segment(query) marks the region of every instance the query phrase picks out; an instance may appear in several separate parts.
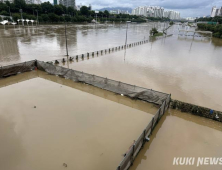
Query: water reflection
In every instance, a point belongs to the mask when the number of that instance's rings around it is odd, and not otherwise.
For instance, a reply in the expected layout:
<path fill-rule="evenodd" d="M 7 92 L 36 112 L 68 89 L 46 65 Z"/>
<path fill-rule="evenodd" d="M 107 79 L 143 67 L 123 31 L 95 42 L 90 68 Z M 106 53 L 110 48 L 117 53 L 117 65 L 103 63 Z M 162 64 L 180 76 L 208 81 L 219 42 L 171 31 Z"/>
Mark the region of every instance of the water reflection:
<path fill-rule="evenodd" d="M 25 149 L 22 142 L 22 138 L 16 132 L 16 123 L 14 123 L 11 119 L 11 121 L 7 118 L 6 118 L 2 115 L 0 115 L 0 151 L 1 149 L 0 156 L 0 169 L 3 170 L 15 170 L 14 168 L 20 166 L 23 159 L 26 155 L 25 153 Z"/>
<path fill-rule="evenodd" d="M 64 29 L 64 25 L 46 25 L 38 27 L 18 27 L 14 29 L 12 28 L 0 29 L 0 38 L 1 40 L 0 49 L 7 48 L 7 52 L 11 50 L 9 45 L 5 44 L 6 39 L 12 41 L 17 42 L 18 46 L 18 51 L 16 54 L 17 60 L 10 56 L 10 52 L 6 55 L 1 53 L 0 57 L 1 65 L 6 65 L 14 63 L 36 59 L 46 61 L 54 60 L 63 58 L 66 53 L 65 44 Z M 71 56 L 88 52 L 93 51 L 99 50 L 116 46 L 123 45 L 125 41 L 125 36 L 126 24 L 103 25 L 98 24 L 95 28 L 94 24 L 85 24 L 81 25 L 67 25 L 68 45 L 69 51 Z M 129 26 L 128 36 L 128 42 L 134 42 L 143 40 L 149 36 L 149 31 L 152 27 L 156 27 L 160 30 L 164 25 L 160 23 L 156 24 L 150 23 L 152 24 L 140 24 L 142 25 L 133 24 Z"/>
<path fill-rule="evenodd" d="M 16 40 L 17 39 L 11 39 L 5 38 L 5 39 L 0 41 L 0 66 L 1 64 L 1 63 L 6 62 L 10 62 L 11 60 L 15 61 L 15 62 L 20 60 L 19 49 L 18 44 Z"/>
<path fill-rule="evenodd" d="M 69 68 L 113 79 L 118 81 L 122 81 L 131 84 L 154 89 L 168 93 L 171 93 L 173 98 L 187 102 L 196 104 L 212 108 L 216 110 L 222 110 L 222 96 L 219 90 L 222 83 L 222 57 L 221 59 L 222 48 L 215 48 L 214 44 L 209 40 L 201 41 L 201 38 L 188 39 L 181 38 L 174 34 L 173 36 L 154 40 L 146 44 L 127 49 L 126 54 L 123 50 L 108 54 L 103 56 L 95 57 L 89 60 L 84 60 L 84 62 L 75 62 L 69 64 Z M 173 28 L 169 30 L 169 32 L 173 30 Z M 124 56 L 125 60 L 122 59 Z"/>

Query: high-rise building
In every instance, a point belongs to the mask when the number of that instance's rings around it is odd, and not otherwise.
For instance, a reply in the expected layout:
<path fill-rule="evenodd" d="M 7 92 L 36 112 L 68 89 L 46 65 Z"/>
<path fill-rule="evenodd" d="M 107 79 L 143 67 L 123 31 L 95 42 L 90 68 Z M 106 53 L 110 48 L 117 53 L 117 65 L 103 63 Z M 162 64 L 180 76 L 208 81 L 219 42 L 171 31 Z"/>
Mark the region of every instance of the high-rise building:
<path fill-rule="evenodd" d="M 218 9 L 217 17 L 218 16 L 222 16 L 222 7 Z"/>
<path fill-rule="evenodd" d="M 54 0 L 54 5 L 58 5 L 58 4 L 57 0 Z"/>
<path fill-rule="evenodd" d="M 220 16 L 222 16 L 222 7 L 218 9 L 218 8 L 215 7 L 217 6 L 213 6 L 211 12 L 211 17 Z"/>
<path fill-rule="evenodd" d="M 41 0 L 25 0 L 26 4 L 41 4 L 42 3 Z"/>
<path fill-rule="evenodd" d="M 176 11 L 165 11 L 163 7 L 153 6 L 145 6 L 141 7 L 138 7 L 134 9 L 133 8 L 132 15 L 136 15 L 140 16 L 141 14 L 141 16 L 150 17 L 160 18 L 164 17 L 172 19 L 180 19 L 180 13 Z"/>
<path fill-rule="evenodd" d="M 167 18 L 172 19 L 173 20 L 180 19 L 180 13 L 179 12 L 170 10 L 171 11 L 164 11 L 164 17 Z"/>
<path fill-rule="evenodd" d="M 67 7 L 73 7 L 75 9 L 76 8 L 75 1 L 76 0 L 60 0 L 59 3 L 60 4 L 61 4 Z"/>
<path fill-rule="evenodd" d="M 217 10 L 216 6 L 214 6 L 211 11 L 211 17 L 215 17 L 217 13 Z"/>
<path fill-rule="evenodd" d="M 15 0 L 0 0 L 0 2 L 4 3 L 5 2 L 9 1 L 11 3 L 15 2 L 13 1 Z"/>

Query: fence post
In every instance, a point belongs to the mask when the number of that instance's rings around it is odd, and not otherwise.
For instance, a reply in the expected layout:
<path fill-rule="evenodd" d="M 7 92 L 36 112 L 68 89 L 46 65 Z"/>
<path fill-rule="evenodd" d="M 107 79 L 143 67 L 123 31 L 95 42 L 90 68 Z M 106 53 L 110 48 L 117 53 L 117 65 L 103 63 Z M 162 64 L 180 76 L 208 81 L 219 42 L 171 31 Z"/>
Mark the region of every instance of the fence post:
<path fill-rule="evenodd" d="M 131 167 L 133 164 L 134 160 L 133 156 L 134 158 L 135 146 L 135 142 L 132 149 L 133 149 L 133 151 L 131 157 Z"/>
<path fill-rule="evenodd" d="M 164 105 L 163 115 L 165 113 L 166 105 L 166 100 L 167 100 L 166 98 Z"/>
<path fill-rule="evenodd" d="M 143 138 L 143 142 L 141 148 L 143 148 L 146 141 L 146 129 L 144 129 L 143 134 L 144 135 Z"/>
<path fill-rule="evenodd" d="M 3 67 L 1 65 L 1 74 L 0 74 L 2 78 L 3 76 Z"/>
<path fill-rule="evenodd" d="M 169 108 L 171 99 L 171 95 L 170 93 L 168 105 L 167 110 Z"/>
<path fill-rule="evenodd" d="M 153 116 L 152 120 L 151 133 L 150 134 L 152 135 L 154 123 L 154 118 Z"/>
<path fill-rule="evenodd" d="M 159 109 L 158 117 L 157 122 L 158 123 L 160 119 L 160 115 L 161 109 Z"/>

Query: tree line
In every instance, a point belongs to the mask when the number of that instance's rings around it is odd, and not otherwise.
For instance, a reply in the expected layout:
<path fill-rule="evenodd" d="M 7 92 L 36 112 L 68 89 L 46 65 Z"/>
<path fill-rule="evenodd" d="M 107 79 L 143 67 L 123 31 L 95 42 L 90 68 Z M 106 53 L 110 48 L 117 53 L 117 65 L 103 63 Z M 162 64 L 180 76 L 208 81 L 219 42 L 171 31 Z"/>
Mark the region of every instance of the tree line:
<path fill-rule="evenodd" d="M 217 23 L 222 24 L 222 16 L 214 16 L 216 17 L 212 17 L 206 18 L 207 17 L 203 18 L 204 17 L 196 19 L 197 23 L 199 21 L 214 22 L 219 22 Z"/>
<path fill-rule="evenodd" d="M 13 20 L 15 22 L 19 19 L 24 18 L 22 19 L 37 20 L 37 18 L 39 22 L 51 23 L 66 22 L 90 22 L 97 17 L 98 21 L 104 22 L 107 21 L 115 21 L 119 22 L 124 21 L 141 22 L 145 22 L 145 20 L 140 18 L 140 17 L 134 15 L 124 14 L 110 14 L 107 10 L 103 12 L 101 11 L 97 14 L 87 6 L 82 6 L 80 10 L 81 11 L 78 11 L 72 7 L 66 7 L 60 4 L 61 5 L 53 5 L 49 2 L 45 2 L 41 4 L 26 4 L 25 0 L 14 0 L 13 4 L 8 1 L 4 3 L 0 2 L 0 15 L 7 16 L 11 16 Z M 8 17 L 7 17 L 3 19 L 5 19 L 12 20 Z"/>
<path fill-rule="evenodd" d="M 213 36 L 217 38 L 221 38 L 222 40 L 222 25 L 220 24 L 214 25 L 210 24 L 206 24 L 201 23 L 197 24 L 197 25 L 200 30 L 209 31 L 213 32 Z"/>

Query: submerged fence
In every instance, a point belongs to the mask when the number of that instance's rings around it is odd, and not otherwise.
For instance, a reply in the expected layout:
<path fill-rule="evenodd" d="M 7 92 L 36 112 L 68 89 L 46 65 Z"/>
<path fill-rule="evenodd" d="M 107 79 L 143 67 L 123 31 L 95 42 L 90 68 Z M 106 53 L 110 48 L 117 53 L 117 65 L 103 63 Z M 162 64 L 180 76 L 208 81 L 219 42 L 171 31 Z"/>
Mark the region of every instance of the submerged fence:
<path fill-rule="evenodd" d="M 144 44 L 149 42 L 149 40 L 141 40 L 143 41 L 133 42 L 135 43 L 130 43 L 126 45 L 122 45 L 114 47 L 108 48 L 105 49 L 92 52 L 89 52 L 73 56 L 69 56 L 69 61 L 74 61 L 74 59 L 79 60 L 79 59 L 83 59 L 91 56 L 94 57 L 92 56 L 97 56 L 106 54 L 110 54 L 110 53 L 126 49 L 127 48 L 129 48 Z M 53 63 L 55 64 L 59 64 L 61 62 L 66 62 L 66 60 L 64 57 L 63 59 L 59 59 L 51 61 L 48 61 Z"/>
<path fill-rule="evenodd" d="M 41 61 L 37 61 L 37 68 L 50 74 L 59 76 L 70 79 L 76 82 L 80 82 L 92 85 L 96 87 L 110 91 L 115 93 L 120 94 L 127 96 L 131 98 L 143 100 L 148 102 L 153 103 L 160 105 L 165 101 L 168 95 L 169 94 L 167 94 L 149 89 L 144 88 L 133 85 L 128 84 L 118 81 L 113 80 L 82 72 L 66 68 L 60 66 L 56 66 L 52 64 L 46 63 Z"/>
<path fill-rule="evenodd" d="M 32 61 L 25 62 L 11 65 L 5 66 L 0 67 L 0 78 L 2 78 L 18 74 L 19 73 L 21 73 L 29 71 L 34 70 L 36 66 L 36 60 L 32 60 Z"/>
<path fill-rule="evenodd" d="M 154 128 L 170 105 L 171 95 L 168 95 L 165 101 L 164 101 L 159 109 L 155 115 L 144 130 L 125 156 L 121 163 L 120 164 L 117 168 L 117 170 L 126 170 L 130 168 L 130 166 L 132 166 L 135 159 L 139 152 L 143 147 L 146 142 L 149 141 L 149 136 L 151 135 Z"/>
<path fill-rule="evenodd" d="M 162 116 L 168 108 L 170 104 L 171 99 L 171 95 L 164 93 L 132 85 L 109 79 L 73 70 L 48 63 L 40 61 L 34 60 L 36 61 L 31 61 L 23 63 L 2 67 L 0 71 L 0 78 L 2 78 L 24 72 L 30 71 L 36 68 L 40 70 L 44 71 L 50 74 L 59 76 L 76 82 L 80 82 L 92 85 L 96 87 L 110 91 L 119 94 L 127 96 L 134 99 L 138 99 L 153 103 L 160 105 L 159 109 L 155 115 L 145 128 L 139 137 L 130 149 L 126 154 L 124 158 L 120 164 L 117 168 L 117 170 L 126 170 L 133 164 L 134 160 L 139 152 L 143 147 L 146 142 L 149 141 L 149 136 L 151 135 L 154 128 L 159 121 Z"/>
<path fill-rule="evenodd" d="M 124 83 L 93 75 L 77 71 L 62 67 L 39 61 L 38 60 L 37 65 L 38 69 L 48 72 L 50 74 L 57 75 L 66 78 L 70 79 L 76 82 L 81 82 L 89 84 L 118 94 L 122 94 L 127 96 L 131 98 L 134 98 L 161 105 L 160 108 L 144 130 L 134 144 L 130 149 L 120 164 L 117 168 L 117 170 L 127 170 L 133 163 L 135 158 L 144 145 L 146 141 L 148 141 L 151 134 L 154 128 L 159 121 L 162 116 L 168 108 L 171 100 L 171 95 L 155 91 L 151 89 L 148 89 Z"/>

